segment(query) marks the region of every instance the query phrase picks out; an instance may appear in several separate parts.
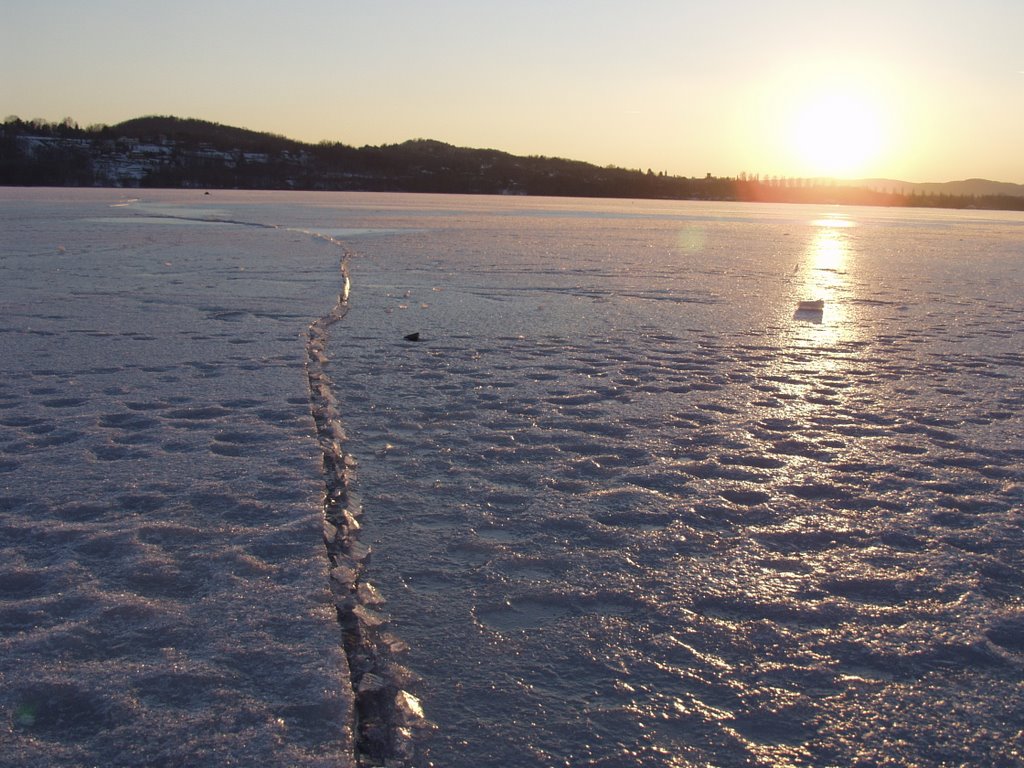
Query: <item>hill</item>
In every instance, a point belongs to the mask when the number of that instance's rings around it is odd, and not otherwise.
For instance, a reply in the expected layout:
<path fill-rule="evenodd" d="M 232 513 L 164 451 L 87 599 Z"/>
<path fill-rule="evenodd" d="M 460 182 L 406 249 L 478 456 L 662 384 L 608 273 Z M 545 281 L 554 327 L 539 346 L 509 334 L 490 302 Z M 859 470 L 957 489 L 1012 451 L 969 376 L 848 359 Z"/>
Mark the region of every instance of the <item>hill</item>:
<path fill-rule="evenodd" d="M 277 135 L 202 120 L 150 115 L 111 126 L 80 127 L 69 119 L 58 124 L 10 118 L 0 126 L 0 185 L 340 190 L 714 200 L 875 205 L 996 208 L 1024 210 L 1024 186 L 975 179 L 941 184 L 915 184 L 883 178 L 841 183 L 835 180 L 710 176 L 689 178 L 541 156 L 517 156 L 500 150 L 463 148 L 432 140 L 416 139 L 393 145 L 354 147 L 340 143 L 308 144 Z"/>
<path fill-rule="evenodd" d="M 154 141 L 162 137 L 188 145 L 204 143 L 220 147 L 236 148 L 245 151 L 276 151 L 301 148 L 302 143 L 275 134 L 255 131 L 192 118 L 180 118 L 168 116 L 147 116 L 124 121 L 108 129 L 117 136 L 134 138 L 144 141 Z"/>
<path fill-rule="evenodd" d="M 857 186 L 880 191 L 890 191 L 905 195 L 913 193 L 920 194 L 967 196 L 1024 196 L 1024 185 L 976 178 L 957 181 L 921 183 L 908 182 L 897 180 L 873 178 L 847 182 Z"/>

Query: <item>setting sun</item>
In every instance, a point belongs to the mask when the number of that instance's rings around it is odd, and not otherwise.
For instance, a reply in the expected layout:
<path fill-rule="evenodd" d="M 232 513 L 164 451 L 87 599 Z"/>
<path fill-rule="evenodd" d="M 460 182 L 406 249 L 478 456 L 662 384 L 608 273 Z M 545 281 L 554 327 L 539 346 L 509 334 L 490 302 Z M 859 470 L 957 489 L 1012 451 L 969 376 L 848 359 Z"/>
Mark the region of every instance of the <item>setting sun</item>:
<path fill-rule="evenodd" d="M 811 99 L 795 110 L 790 131 L 791 154 L 811 175 L 846 177 L 863 174 L 868 166 L 875 160 L 883 147 L 884 140 L 881 117 L 870 101 L 854 93 L 833 90 Z"/>

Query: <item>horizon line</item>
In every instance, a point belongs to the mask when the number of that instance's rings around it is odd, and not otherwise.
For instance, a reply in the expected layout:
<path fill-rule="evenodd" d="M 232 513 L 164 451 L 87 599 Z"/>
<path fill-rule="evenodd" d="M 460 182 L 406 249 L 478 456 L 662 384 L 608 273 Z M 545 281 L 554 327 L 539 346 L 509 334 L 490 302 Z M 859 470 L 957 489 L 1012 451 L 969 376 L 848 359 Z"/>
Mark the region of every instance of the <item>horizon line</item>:
<path fill-rule="evenodd" d="M 39 117 L 24 119 L 15 114 L 9 114 L 4 119 L 3 125 L 15 120 L 27 124 L 42 124 L 51 127 L 66 125 L 83 131 L 111 129 L 136 121 L 151 119 L 166 119 L 184 122 L 192 121 L 284 140 L 298 144 L 312 147 L 323 144 L 333 144 L 361 148 L 379 148 L 415 142 L 434 142 L 458 149 L 499 152 L 515 157 L 527 157 L 585 163 L 599 168 L 614 168 L 645 173 L 641 168 L 630 168 L 613 164 L 600 165 L 596 162 L 556 155 L 536 154 L 520 155 L 508 150 L 492 147 L 459 145 L 440 139 L 422 137 L 408 138 L 400 142 L 382 142 L 378 144 L 364 144 L 360 147 L 340 140 L 322 139 L 315 142 L 291 137 L 285 134 L 222 122 L 194 116 L 185 117 L 169 114 L 149 113 L 126 119 L 113 124 L 100 122 L 82 126 L 74 117 L 66 116 L 60 120 L 49 121 Z M 743 171 L 723 176 L 708 172 L 705 176 L 695 175 L 691 176 L 672 174 L 663 171 L 667 177 L 684 179 L 717 178 L 764 181 L 769 179 L 861 183 L 866 182 L 903 184 L 919 186 L 928 185 L 945 185 L 976 181 L 1024 188 L 1024 183 L 976 176 L 942 181 L 914 181 L 886 176 L 871 176 L 847 177 L 824 175 L 804 175 L 751 173 Z"/>

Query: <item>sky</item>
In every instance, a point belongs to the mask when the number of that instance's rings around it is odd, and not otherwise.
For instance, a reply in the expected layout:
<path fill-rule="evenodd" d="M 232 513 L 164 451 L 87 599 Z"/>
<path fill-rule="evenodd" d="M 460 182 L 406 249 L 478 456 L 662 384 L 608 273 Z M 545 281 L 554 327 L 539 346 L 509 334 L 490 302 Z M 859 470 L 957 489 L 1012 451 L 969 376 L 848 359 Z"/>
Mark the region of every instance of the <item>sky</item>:
<path fill-rule="evenodd" d="M 73 119 L 83 126 L 151 115 L 194 117 L 314 142 L 329 141 L 363 147 L 425 137 L 463 146 L 564 158 L 686 176 L 879 177 L 919 182 L 979 177 L 1024 184 L 1024 0 L 703 0 L 375 0 L 178 0 L 173 3 L 142 0 L 0 0 L 0 117 Z"/>

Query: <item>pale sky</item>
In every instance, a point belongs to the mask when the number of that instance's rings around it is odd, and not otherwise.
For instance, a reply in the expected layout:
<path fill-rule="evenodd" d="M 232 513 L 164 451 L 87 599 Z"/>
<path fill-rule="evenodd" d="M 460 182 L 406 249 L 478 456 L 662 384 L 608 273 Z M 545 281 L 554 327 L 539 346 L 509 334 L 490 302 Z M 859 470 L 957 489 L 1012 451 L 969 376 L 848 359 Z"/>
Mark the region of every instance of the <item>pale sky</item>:
<path fill-rule="evenodd" d="M 428 137 L 461 146 L 495 148 L 518 154 L 555 156 L 687 176 L 718 175 L 885 177 L 913 181 L 943 181 L 974 177 L 1024 183 L 1024 0 L 587 0 L 358 0 L 183 0 L 156 2 L 142 0 L 0 0 L 0 117 L 74 119 L 84 126 L 155 114 L 200 118 L 314 142 L 325 140 L 359 146 Z"/>

